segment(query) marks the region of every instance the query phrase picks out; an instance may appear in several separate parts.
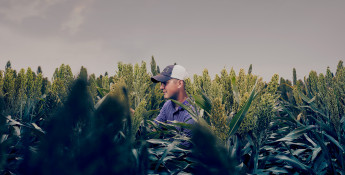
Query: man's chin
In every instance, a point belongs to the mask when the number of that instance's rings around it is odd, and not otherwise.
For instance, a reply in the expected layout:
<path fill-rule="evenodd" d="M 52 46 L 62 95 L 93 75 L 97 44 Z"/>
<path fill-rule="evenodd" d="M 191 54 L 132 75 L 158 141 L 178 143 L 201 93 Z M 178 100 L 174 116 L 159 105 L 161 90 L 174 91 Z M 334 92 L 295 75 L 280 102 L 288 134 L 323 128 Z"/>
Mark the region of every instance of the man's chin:
<path fill-rule="evenodd" d="M 167 99 L 169 99 L 169 96 L 166 94 L 164 94 L 164 98 Z"/>
<path fill-rule="evenodd" d="M 169 100 L 178 100 L 172 96 L 165 96 L 164 94 L 164 99 Z"/>

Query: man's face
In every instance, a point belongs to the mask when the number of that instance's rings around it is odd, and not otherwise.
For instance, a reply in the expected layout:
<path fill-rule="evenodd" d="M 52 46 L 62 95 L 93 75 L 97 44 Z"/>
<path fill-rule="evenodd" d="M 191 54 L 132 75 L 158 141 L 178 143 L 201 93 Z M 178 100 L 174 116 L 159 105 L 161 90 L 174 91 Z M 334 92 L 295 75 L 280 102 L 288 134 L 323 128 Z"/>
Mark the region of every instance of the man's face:
<path fill-rule="evenodd" d="M 163 92 L 164 94 L 164 98 L 167 99 L 177 99 L 177 97 L 179 89 L 179 84 L 177 79 L 171 79 L 166 82 L 161 82 L 161 84 L 160 88 Z"/>

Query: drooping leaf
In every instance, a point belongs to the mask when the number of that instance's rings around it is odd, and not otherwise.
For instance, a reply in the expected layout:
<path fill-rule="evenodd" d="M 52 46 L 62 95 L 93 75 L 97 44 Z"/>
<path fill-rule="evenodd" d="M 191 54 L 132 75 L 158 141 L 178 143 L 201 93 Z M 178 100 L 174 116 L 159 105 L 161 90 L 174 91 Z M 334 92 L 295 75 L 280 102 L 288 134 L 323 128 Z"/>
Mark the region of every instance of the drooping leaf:
<path fill-rule="evenodd" d="M 39 131 L 43 133 L 44 134 L 45 134 L 45 130 L 44 132 L 39 126 L 34 123 L 31 123 L 34 128 Z"/>
<path fill-rule="evenodd" d="M 318 148 L 314 148 L 313 151 L 312 157 L 311 159 L 312 163 L 320 152 L 321 151 L 321 147 L 316 147 Z"/>
<path fill-rule="evenodd" d="M 151 110 L 147 111 L 143 114 L 143 118 L 147 119 L 151 116 L 159 112 L 161 110 L 157 109 L 155 110 Z"/>
<path fill-rule="evenodd" d="M 282 138 L 277 140 L 278 141 L 291 141 L 298 138 L 299 137 L 308 131 L 312 129 L 314 129 L 318 127 L 319 126 L 314 125 L 310 125 L 305 127 L 300 127 L 290 132 L 289 134 Z"/>
<path fill-rule="evenodd" d="M 193 97 L 195 101 L 196 104 L 203 109 L 208 112 L 210 112 L 212 108 L 212 104 L 210 99 L 208 98 L 204 92 L 201 92 L 201 95 L 194 95 Z"/>
<path fill-rule="evenodd" d="M 145 141 L 147 141 L 147 142 L 155 144 L 168 144 L 171 142 L 161 139 L 150 139 Z"/>
<path fill-rule="evenodd" d="M 171 99 L 171 101 L 180 106 L 190 114 L 194 121 L 198 121 L 198 116 L 196 112 L 196 111 L 193 110 L 188 106 L 176 100 Z"/>
<path fill-rule="evenodd" d="M 250 106 L 256 95 L 255 90 L 256 84 L 255 84 L 252 90 L 250 95 L 245 104 L 231 120 L 229 126 L 230 128 L 228 134 L 229 132 L 229 136 L 235 134 L 239 127 L 241 123 L 249 109 Z"/>
<path fill-rule="evenodd" d="M 274 157 L 279 160 L 278 161 L 278 162 L 282 162 L 284 161 L 289 164 L 296 168 L 306 171 L 309 171 L 310 169 L 310 167 L 306 166 L 308 165 L 305 165 L 297 159 L 292 157 L 289 157 L 285 155 L 278 155 Z"/>
<path fill-rule="evenodd" d="M 323 131 L 322 134 L 324 135 L 333 143 L 341 150 L 344 152 L 344 149 L 342 145 L 340 145 L 340 143 L 331 136 L 327 134 L 327 133 Z"/>
<path fill-rule="evenodd" d="M 161 158 L 159 160 L 155 168 L 155 170 L 156 172 L 158 168 L 163 161 L 167 155 L 178 143 L 179 142 L 175 140 L 174 142 L 173 140 L 173 142 L 169 144 Z"/>
<path fill-rule="evenodd" d="M 275 174 L 285 174 L 283 173 L 288 174 L 288 171 L 286 169 L 279 167 L 272 167 L 267 169 L 264 171 L 268 171 L 271 172 Z"/>

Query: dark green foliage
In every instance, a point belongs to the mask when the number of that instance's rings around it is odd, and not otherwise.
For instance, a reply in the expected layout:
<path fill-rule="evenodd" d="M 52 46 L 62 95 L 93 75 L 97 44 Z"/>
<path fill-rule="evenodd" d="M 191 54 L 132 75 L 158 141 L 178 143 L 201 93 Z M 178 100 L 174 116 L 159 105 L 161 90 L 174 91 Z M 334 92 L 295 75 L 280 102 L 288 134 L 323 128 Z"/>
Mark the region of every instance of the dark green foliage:
<path fill-rule="evenodd" d="M 160 73 L 159 71 L 159 67 L 158 67 L 154 58 L 154 56 L 152 56 L 151 63 L 150 62 L 151 68 L 151 72 L 153 76 L 154 76 Z"/>
<path fill-rule="evenodd" d="M 91 97 L 93 100 L 94 104 L 96 104 L 97 100 L 98 91 L 97 90 L 97 85 L 96 81 L 95 74 L 91 74 L 88 79 L 89 80 L 88 85 L 89 83 L 88 89 L 89 87 L 89 92 L 91 96 Z"/>
<path fill-rule="evenodd" d="M 0 143 L 0 171 L 1 173 L 6 172 L 5 170 L 7 165 L 6 160 L 7 160 L 7 156 L 6 152 L 8 151 L 9 144 L 10 146 L 11 144 L 7 142 L 4 141 L 6 140 L 1 140 Z M 0 92 L 0 135 L 2 138 L 5 134 L 9 134 L 7 132 L 6 122 L 6 119 L 4 113 L 5 107 L 6 109 L 4 98 L 2 94 Z"/>
<path fill-rule="evenodd" d="M 6 107 L 3 94 L 1 92 L 0 94 L 0 115 L 3 117 L 4 115 L 5 109 Z M 4 119 L 2 119 L 4 118 L 0 119 L 2 121 L 4 121 Z"/>
<path fill-rule="evenodd" d="M 297 81 L 297 77 L 296 70 L 297 69 L 293 68 L 293 85 L 296 85 Z"/>
<path fill-rule="evenodd" d="M 53 80 L 50 92 L 54 97 L 55 98 L 57 99 L 58 103 L 63 103 L 66 99 L 67 96 L 70 91 L 71 85 L 74 79 L 71 68 L 67 65 L 62 64 L 59 68 L 56 69 L 53 75 Z"/>
<path fill-rule="evenodd" d="M 290 162 L 294 167 L 298 167 L 298 171 L 310 174 L 337 174 L 345 171 L 344 156 L 345 142 L 344 140 L 345 128 L 343 124 L 345 119 L 344 114 L 344 104 L 342 98 L 344 95 L 342 84 L 343 84 L 344 69 L 341 61 L 338 65 L 336 76 L 335 77 L 328 67 L 325 76 L 322 74 L 317 75 L 316 71 L 311 71 L 308 77 L 305 78 L 305 82 L 299 81 L 293 87 L 294 96 L 292 97 L 297 103 L 290 103 L 286 101 L 281 102 L 283 110 L 279 114 L 281 120 L 275 120 L 276 125 L 284 125 L 285 127 L 279 129 L 275 136 L 270 138 L 277 138 L 276 143 L 283 143 L 283 145 L 276 145 L 274 149 L 281 154 L 286 154 L 294 159 L 295 162 Z M 290 170 L 285 168 L 286 171 Z"/>
<path fill-rule="evenodd" d="M 102 83 L 103 75 L 99 75 L 101 76 L 97 77 L 96 82 L 98 87 L 102 87 Z"/>
<path fill-rule="evenodd" d="M 230 157 L 226 149 L 216 141 L 216 137 L 212 135 L 210 131 L 205 128 L 201 126 L 196 126 L 194 132 L 192 139 L 193 144 L 194 142 L 194 147 L 192 151 L 192 157 L 196 163 L 194 165 L 192 173 L 195 174 L 240 174 L 235 168 L 236 164 L 233 158 Z"/>
<path fill-rule="evenodd" d="M 10 69 L 12 68 L 11 63 L 10 61 L 7 61 L 5 68 L 5 70 Z"/>
<path fill-rule="evenodd" d="M 344 65 L 343 67 L 343 62 L 341 59 L 338 63 L 336 72 L 336 76 L 338 76 L 339 72 L 343 69 Z"/>
<path fill-rule="evenodd" d="M 49 88 L 50 84 L 50 83 L 47 77 L 45 77 L 44 79 L 43 77 L 42 83 L 41 94 L 46 94 Z"/>
<path fill-rule="evenodd" d="M 251 74 L 252 72 L 252 65 L 251 63 L 248 70 L 248 74 Z"/>
<path fill-rule="evenodd" d="M 160 73 L 160 69 L 158 65 L 157 68 L 157 73 Z"/>
<path fill-rule="evenodd" d="M 79 73 L 78 78 L 84 80 L 82 81 L 87 81 L 88 78 L 87 69 L 82 66 Z"/>
<path fill-rule="evenodd" d="M 163 96 L 158 84 L 152 84 L 149 77 L 160 72 L 153 56 L 151 62 L 151 73 L 147 71 L 145 63 L 135 65 L 119 63 L 114 76 L 110 76 L 106 73 L 97 77 L 93 74 L 87 76 L 87 70 L 82 67 L 76 81 L 68 65 L 62 65 L 55 70 L 52 84 L 38 69 L 36 74 L 30 68 L 17 72 L 8 65 L 4 71 L 0 71 L 0 174 L 176 174 L 180 173 L 203 174 L 342 174 L 345 170 L 344 152 L 345 148 L 345 69 L 341 60 L 334 75 L 328 67 L 324 75 L 312 71 L 302 80 L 298 79 L 293 68 L 293 80 L 284 79 L 275 74 L 269 83 L 263 82 L 248 69 L 248 76 L 242 68 L 237 76 L 232 68 L 229 75 L 225 69 L 212 80 L 205 68 L 202 76 L 194 75 L 194 82 L 190 79 L 186 80 L 186 89 L 192 97 L 188 100 L 193 108 L 180 105 L 190 112 L 197 124 L 193 125 L 175 122 L 168 124 L 161 123 L 157 125 L 153 121 L 164 102 Z M 177 127 L 193 130 L 193 138 L 184 137 Z M 182 142 L 191 143 L 191 148 L 183 147 Z"/>
<path fill-rule="evenodd" d="M 15 92 L 15 79 L 13 76 L 13 70 L 9 68 L 7 68 L 5 74 L 3 82 L 3 87 L 2 92 L 3 90 L 4 99 L 6 106 L 5 112 L 8 113 L 14 113 L 14 111 L 10 109 L 12 108 L 14 104 Z"/>
<path fill-rule="evenodd" d="M 150 83 L 150 88 L 149 86 L 150 91 L 148 97 L 148 110 L 153 109 L 158 109 L 162 107 L 164 100 L 162 91 L 159 89 L 160 85 L 160 83 L 154 84 L 156 83 Z M 159 66 L 157 66 L 156 62 L 153 56 L 152 55 L 151 63 L 150 61 L 151 69 L 152 76 L 154 76 L 160 73 Z"/>
<path fill-rule="evenodd" d="M 121 101 L 117 96 L 108 96 L 96 111 L 93 107 L 93 102 L 88 92 L 86 79 L 78 79 L 73 86 L 70 94 L 64 106 L 49 122 L 46 128 L 46 134 L 38 146 L 39 152 L 34 152 L 27 150 L 25 158 L 19 169 L 21 173 L 26 174 L 135 174 L 146 171 L 139 171 L 135 156 L 132 152 L 132 145 L 129 141 L 130 135 L 129 129 L 131 126 L 128 104 L 126 101 Z"/>
<path fill-rule="evenodd" d="M 17 77 L 17 71 L 15 70 L 11 71 L 13 72 L 13 76 L 15 80 Z"/>
<path fill-rule="evenodd" d="M 0 93 L 2 93 L 3 86 L 4 82 L 4 71 L 0 70 Z"/>
<path fill-rule="evenodd" d="M 38 66 L 37 71 L 36 70 L 37 76 L 39 73 L 43 73 L 42 70 L 41 66 Z"/>

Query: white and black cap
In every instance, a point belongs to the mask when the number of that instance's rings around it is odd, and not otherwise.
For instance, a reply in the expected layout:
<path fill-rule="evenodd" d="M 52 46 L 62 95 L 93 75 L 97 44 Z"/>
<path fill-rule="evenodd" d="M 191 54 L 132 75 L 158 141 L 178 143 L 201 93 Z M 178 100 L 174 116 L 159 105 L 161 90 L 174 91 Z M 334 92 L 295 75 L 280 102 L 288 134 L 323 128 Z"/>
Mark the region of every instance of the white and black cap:
<path fill-rule="evenodd" d="M 168 65 L 160 74 L 151 77 L 151 81 L 155 83 L 161 82 L 165 82 L 171 79 L 176 78 L 174 79 L 185 80 L 187 77 L 188 79 L 188 74 L 186 70 L 183 66 L 177 65 Z"/>

